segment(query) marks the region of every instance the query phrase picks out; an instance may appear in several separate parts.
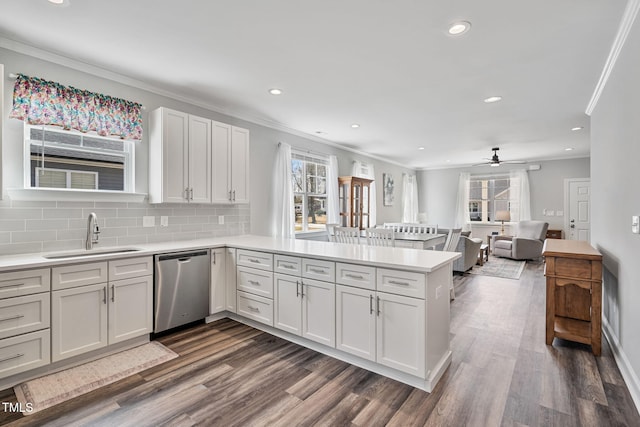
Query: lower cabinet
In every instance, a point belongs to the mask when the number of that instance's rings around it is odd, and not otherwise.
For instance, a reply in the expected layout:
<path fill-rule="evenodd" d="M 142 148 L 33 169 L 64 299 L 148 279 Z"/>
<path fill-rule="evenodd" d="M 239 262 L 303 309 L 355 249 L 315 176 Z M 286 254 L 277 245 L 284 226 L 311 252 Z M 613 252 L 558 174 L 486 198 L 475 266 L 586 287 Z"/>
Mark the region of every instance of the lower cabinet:
<path fill-rule="evenodd" d="M 336 284 L 336 320 L 337 339 L 336 348 L 343 351 L 416 376 L 425 376 L 425 301 L 420 299 Z"/>
<path fill-rule="evenodd" d="M 211 282 L 210 287 L 210 314 L 218 313 L 226 310 L 227 306 L 227 299 L 226 266 L 226 252 L 225 248 L 221 248 L 217 249 L 211 249 L 211 259 L 210 278 Z M 232 294 L 235 296 L 235 289 Z"/>
<path fill-rule="evenodd" d="M 335 347 L 335 284 L 311 279 L 304 279 L 294 276 L 276 273 L 274 277 L 274 300 L 275 304 L 274 327 L 331 347 Z"/>
<path fill-rule="evenodd" d="M 153 284 L 152 275 L 122 280 L 110 283 L 111 294 L 108 303 L 108 345 L 151 333 L 153 329 Z"/>

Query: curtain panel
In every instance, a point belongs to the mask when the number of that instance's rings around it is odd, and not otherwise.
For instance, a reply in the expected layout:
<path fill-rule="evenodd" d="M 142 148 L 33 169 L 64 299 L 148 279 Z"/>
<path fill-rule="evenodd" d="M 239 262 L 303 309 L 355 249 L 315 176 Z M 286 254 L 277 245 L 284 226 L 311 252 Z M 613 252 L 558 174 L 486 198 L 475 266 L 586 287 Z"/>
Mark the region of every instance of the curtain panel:
<path fill-rule="evenodd" d="M 403 186 L 402 203 L 403 211 L 402 222 L 409 223 L 414 223 L 418 221 L 418 195 L 416 177 L 415 175 L 403 174 Z"/>
<path fill-rule="evenodd" d="M 9 116 L 33 125 L 50 125 L 59 126 L 67 130 L 76 130 L 84 133 L 93 131 L 102 136 L 117 136 L 122 139 L 135 140 L 141 140 L 143 131 L 142 122 L 141 105 L 133 102 L 100 94 L 65 86 L 58 83 L 19 74 L 15 83 L 13 97 L 13 107 Z"/>
<path fill-rule="evenodd" d="M 274 167 L 274 171 L 272 193 L 272 199 L 273 203 L 271 221 L 271 234 L 274 237 L 287 238 L 295 238 L 295 224 L 294 201 L 292 182 L 292 173 L 291 166 L 292 160 L 291 145 L 281 142 L 278 145 Z"/>

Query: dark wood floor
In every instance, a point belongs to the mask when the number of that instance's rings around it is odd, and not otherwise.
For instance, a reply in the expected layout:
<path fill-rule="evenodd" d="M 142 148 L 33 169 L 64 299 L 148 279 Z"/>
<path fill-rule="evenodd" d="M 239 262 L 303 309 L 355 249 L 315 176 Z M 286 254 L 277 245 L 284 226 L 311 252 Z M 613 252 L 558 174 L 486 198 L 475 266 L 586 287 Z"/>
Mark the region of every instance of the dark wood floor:
<path fill-rule="evenodd" d="M 28 417 L 0 412 L 0 423 L 13 425 L 182 426 L 202 425 L 231 426 L 259 425 L 394 426 L 640 426 L 640 417 L 605 341 L 601 357 L 595 358 L 587 346 L 556 340 L 552 348 L 544 344 L 544 281 L 541 263 L 529 263 L 520 281 L 469 275 L 455 277 L 457 298 L 452 304 L 451 327 L 453 362 L 434 391 L 429 394 L 290 343 L 230 320 L 223 320 L 165 336 L 159 340 L 181 356 L 164 364 Z M 16 402 L 12 389 L 0 392 L 2 402 Z"/>

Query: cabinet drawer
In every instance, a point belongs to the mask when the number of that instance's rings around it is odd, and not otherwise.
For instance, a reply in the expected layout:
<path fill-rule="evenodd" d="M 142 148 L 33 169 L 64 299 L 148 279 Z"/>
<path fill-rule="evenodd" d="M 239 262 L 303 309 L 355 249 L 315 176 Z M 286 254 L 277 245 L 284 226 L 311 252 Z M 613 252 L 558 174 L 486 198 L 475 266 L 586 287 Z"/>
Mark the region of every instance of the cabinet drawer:
<path fill-rule="evenodd" d="M 243 316 L 268 325 L 273 327 L 273 301 L 269 299 L 239 291 L 237 291 L 238 309 L 237 313 Z"/>
<path fill-rule="evenodd" d="M 45 269 L 25 270 L 10 272 L 0 273 L 0 298 L 5 298 L 31 294 L 49 291 L 51 280 L 50 269 L 44 268 Z"/>
<path fill-rule="evenodd" d="M 375 290 L 376 286 L 376 274 L 375 267 L 340 263 L 336 263 L 336 283 L 372 290 Z"/>
<path fill-rule="evenodd" d="M 82 264 L 77 264 L 52 268 L 52 289 L 57 290 L 70 288 L 87 285 L 107 282 L 108 273 L 107 262 L 101 262 Z"/>
<path fill-rule="evenodd" d="M 265 271 L 244 267 L 238 267 L 237 285 L 237 289 L 257 295 L 258 295 L 268 298 L 273 298 L 273 273 Z"/>
<path fill-rule="evenodd" d="M 287 256 L 283 255 L 274 255 L 274 272 L 292 275 L 300 276 L 302 271 L 302 259 L 298 257 Z"/>
<path fill-rule="evenodd" d="M 39 367 L 50 363 L 50 329 L 43 330 L 0 340 L 0 378 L 7 377 Z"/>
<path fill-rule="evenodd" d="M 273 254 L 254 251 L 245 250 L 237 249 L 237 257 L 236 261 L 237 265 L 241 265 L 260 269 L 264 270 L 273 271 Z"/>
<path fill-rule="evenodd" d="M 398 270 L 384 269 L 379 268 L 377 271 L 377 290 L 394 294 L 407 296 L 424 299 L 426 294 L 426 281 L 425 274 L 421 273 Z"/>
<path fill-rule="evenodd" d="M 50 327 L 50 293 L 41 293 L 38 294 L 0 300 L 0 339 L 35 331 L 48 328 Z"/>
<path fill-rule="evenodd" d="M 153 274 L 153 256 L 147 256 L 145 257 L 141 257 L 131 258 L 109 261 L 108 266 L 108 276 L 110 281 L 139 277 Z"/>
<path fill-rule="evenodd" d="M 302 277 L 314 279 L 329 282 L 335 282 L 335 262 L 304 258 L 302 264 Z"/>
<path fill-rule="evenodd" d="M 589 260 L 555 257 L 555 271 L 549 273 L 556 274 L 554 275 L 581 279 L 591 279 L 592 267 L 592 262 Z"/>

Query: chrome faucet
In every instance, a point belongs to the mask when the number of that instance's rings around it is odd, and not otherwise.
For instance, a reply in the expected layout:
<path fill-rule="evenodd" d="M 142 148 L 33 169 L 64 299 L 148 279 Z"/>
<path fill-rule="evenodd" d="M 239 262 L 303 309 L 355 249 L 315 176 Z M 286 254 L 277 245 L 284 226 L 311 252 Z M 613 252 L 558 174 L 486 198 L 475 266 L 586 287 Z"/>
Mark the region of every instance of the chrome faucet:
<path fill-rule="evenodd" d="M 97 222 L 97 217 L 95 213 L 91 212 L 88 217 L 87 229 L 86 242 L 86 249 L 89 250 L 93 248 L 93 245 L 98 243 L 99 234 L 100 234 L 99 228 Z"/>

